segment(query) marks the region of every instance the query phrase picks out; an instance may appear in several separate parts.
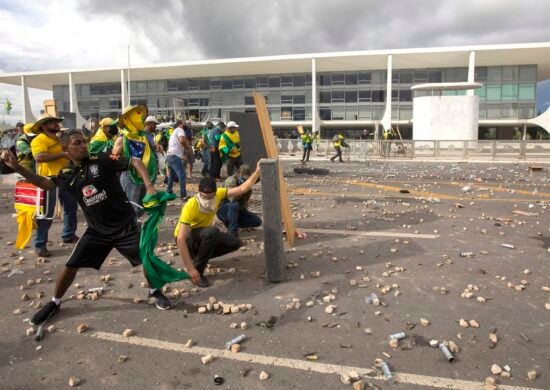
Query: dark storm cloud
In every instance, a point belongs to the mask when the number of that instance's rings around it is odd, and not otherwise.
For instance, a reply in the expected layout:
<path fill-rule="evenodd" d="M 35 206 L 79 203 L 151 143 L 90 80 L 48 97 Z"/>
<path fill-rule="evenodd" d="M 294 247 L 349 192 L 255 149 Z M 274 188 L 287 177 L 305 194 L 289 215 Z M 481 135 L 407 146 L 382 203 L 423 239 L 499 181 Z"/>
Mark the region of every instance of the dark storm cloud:
<path fill-rule="evenodd" d="M 176 61 L 190 59 L 207 59 L 321 52 L 416 47 L 546 41 L 550 35 L 550 28 L 545 16 L 550 15 L 550 1 L 484 0 L 441 1 L 421 0 L 417 1 L 349 0 L 330 1 L 302 0 L 259 1 L 255 0 L 225 1 L 217 0 L 183 1 L 174 0 L 153 2 L 142 0 L 131 1 L 131 6 L 121 8 L 119 3 L 108 0 L 80 0 L 79 10 L 84 14 L 117 16 L 119 21 L 130 25 L 133 33 L 133 44 L 141 54 L 154 53 L 154 58 L 148 57 L 152 61 Z"/>

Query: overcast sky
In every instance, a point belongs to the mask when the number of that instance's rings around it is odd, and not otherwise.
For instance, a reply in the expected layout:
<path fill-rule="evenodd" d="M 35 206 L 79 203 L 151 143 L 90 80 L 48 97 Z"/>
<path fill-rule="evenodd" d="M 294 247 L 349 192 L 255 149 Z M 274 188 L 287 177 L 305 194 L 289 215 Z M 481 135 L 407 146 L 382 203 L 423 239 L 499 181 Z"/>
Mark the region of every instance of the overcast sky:
<path fill-rule="evenodd" d="M 550 41 L 550 0 L 269 0 L 135 0 L 128 2 L 105 0 L 0 0 L 0 72 L 12 72 L 97 67 L 125 67 L 127 63 L 127 44 L 131 49 L 131 63 L 135 65 L 162 62 L 320 52 L 504 43 L 541 42 Z M 0 103 L 9 98 L 13 105 L 12 115 L 3 117 L 8 123 L 21 119 L 22 105 L 20 89 L 0 84 Z M 31 90 L 31 102 L 36 116 L 44 99 L 52 96 L 49 92 Z M 539 97 L 542 103 L 550 103 L 550 93 Z M 550 82 L 546 82 L 541 91 L 550 90 Z"/>

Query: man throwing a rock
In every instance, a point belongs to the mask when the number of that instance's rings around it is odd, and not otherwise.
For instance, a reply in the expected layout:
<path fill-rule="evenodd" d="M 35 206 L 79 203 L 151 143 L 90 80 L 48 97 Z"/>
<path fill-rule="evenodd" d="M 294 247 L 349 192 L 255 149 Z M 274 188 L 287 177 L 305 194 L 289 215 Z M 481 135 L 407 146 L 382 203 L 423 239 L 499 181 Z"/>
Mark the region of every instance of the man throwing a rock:
<path fill-rule="evenodd" d="M 74 280 L 79 268 L 93 268 L 98 270 L 114 247 L 134 266 L 142 264 L 139 253 L 140 231 L 136 221 L 136 215 L 118 180 L 117 173 L 128 169 L 131 164 L 143 180 L 148 194 L 154 194 L 155 190 L 143 162 L 138 158 L 129 159 L 105 154 L 89 155 L 87 145 L 82 132 L 73 130 L 62 135 L 60 139 L 63 150 L 70 160 L 70 166 L 62 169 L 56 176 L 49 178 L 37 175 L 20 166 L 12 153 L 5 155 L 6 163 L 30 182 L 46 191 L 58 186 L 72 195 L 81 207 L 86 218 L 88 228 L 78 242 L 64 267 L 58 275 L 53 298 L 32 317 L 30 324 L 37 326 L 42 324 L 59 311 L 62 298 Z M 170 308 L 170 302 L 159 290 L 149 289 L 149 296 L 155 299 L 157 308 L 165 310 Z M 194 278 L 193 282 L 198 283 L 199 278 Z"/>

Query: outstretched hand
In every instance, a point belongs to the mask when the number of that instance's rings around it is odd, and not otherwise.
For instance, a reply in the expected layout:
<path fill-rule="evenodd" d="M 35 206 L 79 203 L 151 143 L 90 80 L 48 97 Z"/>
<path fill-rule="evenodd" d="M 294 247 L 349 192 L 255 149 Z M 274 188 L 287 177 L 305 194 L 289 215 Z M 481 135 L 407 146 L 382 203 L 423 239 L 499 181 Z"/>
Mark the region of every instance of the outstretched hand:
<path fill-rule="evenodd" d="M 19 165 L 17 159 L 17 158 L 13 152 L 9 150 L 4 150 L 1 157 L 4 161 L 6 165 L 15 170 L 18 166 Z"/>

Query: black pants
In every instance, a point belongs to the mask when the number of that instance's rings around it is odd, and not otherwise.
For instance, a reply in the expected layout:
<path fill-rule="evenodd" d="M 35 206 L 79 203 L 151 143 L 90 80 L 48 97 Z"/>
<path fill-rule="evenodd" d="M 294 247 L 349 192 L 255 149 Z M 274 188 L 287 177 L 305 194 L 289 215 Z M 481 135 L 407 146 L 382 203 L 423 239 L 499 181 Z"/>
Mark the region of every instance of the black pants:
<path fill-rule="evenodd" d="M 338 157 L 340 162 L 343 162 L 342 155 L 342 153 L 341 148 L 335 148 L 336 150 L 336 156 L 335 154 L 332 158 L 331 156 L 331 161 L 333 161 Z"/>
<path fill-rule="evenodd" d="M 227 177 L 231 176 L 235 173 L 235 169 L 237 169 L 238 170 L 243 163 L 242 162 L 242 158 L 240 154 L 238 157 L 230 157 L 228 158 L 226 167 L 227 169 Z"/>
<path fill-rule="evenodd" d="M 222 165 L 221 156 L 220 158 L 219 152 L 216 147 L 216 149 L 214 152 L 210 151 L 210 177 L 215 179 L 220 178 L 220 173 Z"/>
<path fill-rule="evenodd" d="M 311 149 L 309 148 L 304 148 L 303 153 L 302 161 L 304 162 L 308 162 L 309 160 Z"/>
<path fill-rule="evenodd" d="M 191 229 L 191 235 L 187 240 L 187 244 L 193 258 L 193 262 L 198 272 L 202 275 L 210 259 L 224 255 L 237 250 L 240 246 L 240 240 L 232 235 L 220 231 L 217 227 L 210 226 L 208 227 Z"/>

